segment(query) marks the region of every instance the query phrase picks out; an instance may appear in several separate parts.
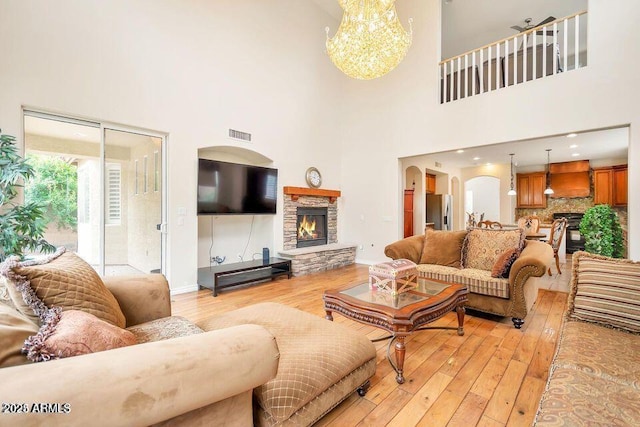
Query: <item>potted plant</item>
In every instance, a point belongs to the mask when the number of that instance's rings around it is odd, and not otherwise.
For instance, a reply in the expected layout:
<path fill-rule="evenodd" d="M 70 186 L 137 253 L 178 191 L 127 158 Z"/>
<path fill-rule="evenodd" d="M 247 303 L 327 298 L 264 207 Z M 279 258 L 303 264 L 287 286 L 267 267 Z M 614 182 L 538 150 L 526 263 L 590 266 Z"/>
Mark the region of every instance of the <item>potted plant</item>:
<path fill-rule="evenodd" d="M 585 240 L 585 251 L 610 257 L 618 258 L 622 258 L 624 254 L 622 230 L 619 220 L 615 211 L 609 205 L 603 204 L 587 209 L 581 221 L 579 229 Z"/>
<path fill-rule="evenodd" d="M 55 247 L 47 242 L 43 237 L 46 226 L 44 218 L 44 208 L 40 203 L 33 201 L 21 204 L 17 204 L 14 200 L 18 195 L 18 190 L 33 174 L 33 168 L 18 153 L 14 136 L 2 134 L 0 129 L 0 262 L 5 260 L 8 256 L 15 255 L 23 257 L 25 250 L 48 252 L 54 251 Z"/>

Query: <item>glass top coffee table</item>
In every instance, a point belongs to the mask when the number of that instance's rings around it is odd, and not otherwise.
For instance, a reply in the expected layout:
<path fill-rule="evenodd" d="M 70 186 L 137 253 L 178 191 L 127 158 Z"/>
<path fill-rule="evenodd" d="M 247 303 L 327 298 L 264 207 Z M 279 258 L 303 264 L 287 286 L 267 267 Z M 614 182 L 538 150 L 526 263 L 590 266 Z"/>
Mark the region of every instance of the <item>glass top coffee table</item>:
<path fill-rule="evenodd" d="M 390 335 L 376 340 L 391 339 L 387 348 L 387 359 L 396 372 L 396 381 L 400 384 L 404 383 L 403 369 L 405 353 L 405 337 L 416 331 L 426 329 L 457 329 L 458 335 L 464 335 L 464 305 L 467 301 L 468 289 L 462 285 L 433 280 L 419 279 L 417 288 L 395 296 L 370 287 L 369 283 L 361 284 L 345 290 L 326 290 L 323 296 L 326 319 L 332 320 L 334 311 L 359 322 L 386 330 Z M 425 325 L 442 317 L 453 309 L 457 311 L 458 327 L 430 327 Z M 395 364 L 390 355 L 390 349 L 395 342 Z"/>

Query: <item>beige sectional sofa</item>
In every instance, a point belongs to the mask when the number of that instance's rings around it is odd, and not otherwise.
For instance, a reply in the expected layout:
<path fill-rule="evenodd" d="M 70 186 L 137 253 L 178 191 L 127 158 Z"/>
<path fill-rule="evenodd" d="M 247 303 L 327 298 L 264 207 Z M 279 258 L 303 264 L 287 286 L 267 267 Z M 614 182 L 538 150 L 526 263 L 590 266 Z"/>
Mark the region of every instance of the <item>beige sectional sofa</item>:
<path fill-rule="evenodd" d="M 549 378 L 533 425 L 539 426 L 605 426 L 640 426 L 640 263 L 604 257 L 583 252 L 575 252 L 573 256 L 571 285 L 566 314 L 559 335 L 557 349 L 551 365 Z"/>
<path fill-rule="evenodd" d="M 417 263 L 418 277 L 422 279 L 435 279 L 467 285 L 469 291 L 467 307 L 479 311 L 511 318 L 516 328 L 521 328 L 525 317 L 537 298 L 538 287 L 533 279 L 544 275 L 553 258 L 553 250 L 547 243 L 526 240 L 522 229 L 508 230 L 476 229 L 460 231 L 435 231 L 427 229 L 425 235 L 409 237 L 389 245 L 385 249 L 385 254 L 393 259 L 405 258 Z"/>
<path fill-rule="evenodd" d="M 198 325 L 171 314 L 169 287 L 162 274 L 99 279 L 87 264 L 67 253 L 42 265 L 8 268 L 0 263 L 0 273 L 5 274 L 0 289 L 0 401 L 9 405 L 0 416 L 0 425 L 131 426 L 166 425 L 310 425 L 367 382 L 376 373 L 375 347 L 366 337 L 343 326 L 280 304 L 262 303 L 212 317 Z M 69 312 L 92 313 L 96 325 L 137 340 L 137 344 L 95 352 L 90 351 L 110 340 L 93 339 L 93 326 L 67 340 Z M 36 321 L 30 318 L 36 311 L 20 311 L 34 294 L 43 301 L 56 300 L 63 310 L 41 306 L 47 314 Z M 43 344 L 50 345 L 54 336 L 57 343 L 90 348 L 88 354 L 68 355 L 68 349 L 43 351 Z M 29 362 L 22 350 L 29 347 L 29 355 L 51 360 L 35 363 Z M 120 328 L 106 321 L 104 311 L 116 314 L 112 323 L 123 322 Z M 47 330 L 49 320 L 58 318 L 55 328 Z M 35 293 L 25 299 L 22 291 Z M 81 287 L 67 286 L 76 280 Z M 21 281 L 20 277 L 29 277 L 31 281 Z"/>

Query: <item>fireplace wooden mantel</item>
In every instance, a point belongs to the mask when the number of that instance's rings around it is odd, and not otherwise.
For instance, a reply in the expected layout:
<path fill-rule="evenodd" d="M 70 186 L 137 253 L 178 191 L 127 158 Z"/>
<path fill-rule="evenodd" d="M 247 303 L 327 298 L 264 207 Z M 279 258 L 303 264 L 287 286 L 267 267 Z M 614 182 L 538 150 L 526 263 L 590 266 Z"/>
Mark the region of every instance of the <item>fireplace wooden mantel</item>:
<path fill-rule="evenodd" d="M 341 194 L 340 190 L 334 190 L 320 189 L 299 187 L 285 186 L 283 189 L 283 194 L 291 196 L 292 200 L 296 201 L 301 196 L 310 196 L 325 197 L 329 198 L 329 203 L 334 203 Z"/>

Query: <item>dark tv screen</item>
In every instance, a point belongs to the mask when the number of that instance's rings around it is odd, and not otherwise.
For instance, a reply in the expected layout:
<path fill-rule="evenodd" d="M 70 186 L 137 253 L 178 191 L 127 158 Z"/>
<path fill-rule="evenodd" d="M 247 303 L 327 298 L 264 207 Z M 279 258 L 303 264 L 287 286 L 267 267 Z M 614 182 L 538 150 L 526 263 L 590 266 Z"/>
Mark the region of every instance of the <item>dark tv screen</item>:
<path fill-rule="evenodd" d="M 198 178 L 197 211 L 198 215 L 251 214 L 276 214 L 277 178 L 277 169 L 203 159 L 199 159 Z"/>

